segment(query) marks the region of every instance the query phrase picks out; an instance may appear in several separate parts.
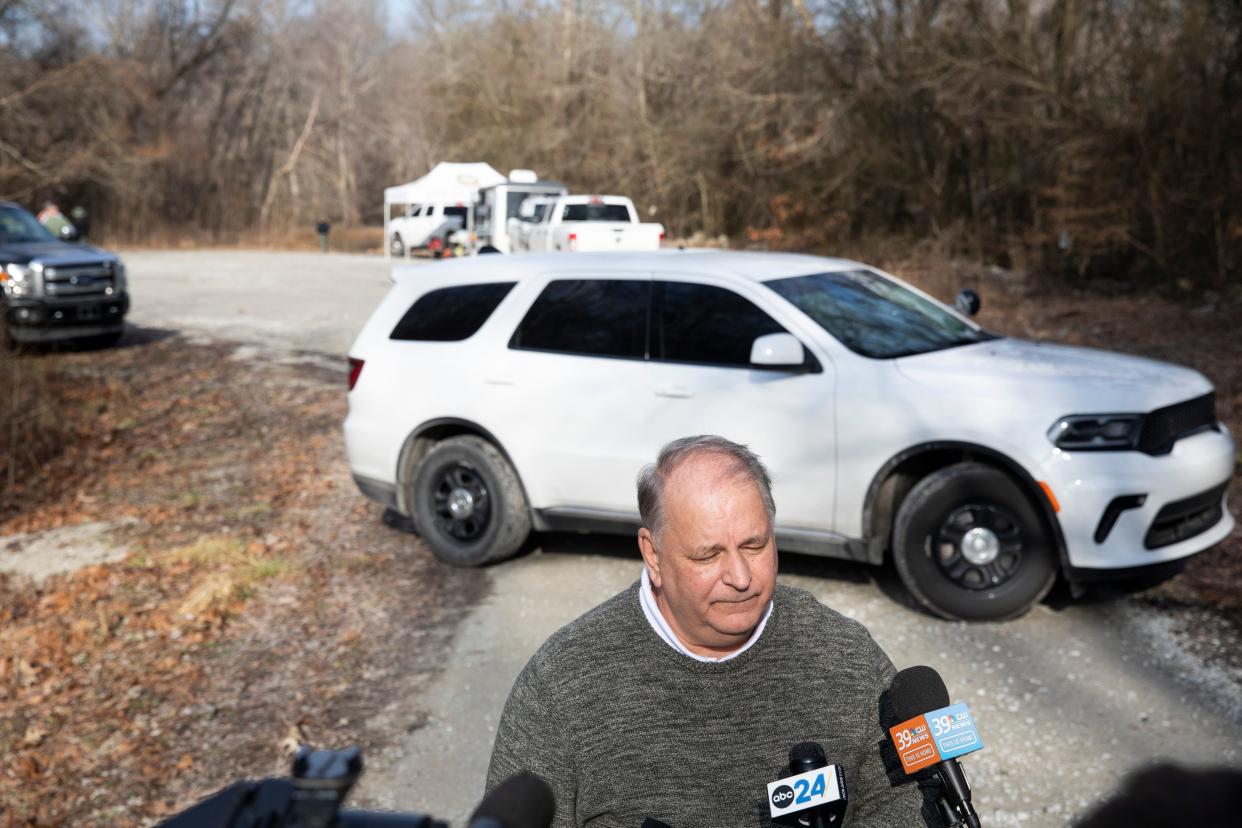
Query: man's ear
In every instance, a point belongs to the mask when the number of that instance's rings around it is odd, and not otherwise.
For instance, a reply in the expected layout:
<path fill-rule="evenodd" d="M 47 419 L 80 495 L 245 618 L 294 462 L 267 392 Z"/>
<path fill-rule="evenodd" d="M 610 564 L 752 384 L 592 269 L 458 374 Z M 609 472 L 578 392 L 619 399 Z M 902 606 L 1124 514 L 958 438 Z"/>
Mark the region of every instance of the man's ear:
<path fill-rule="evenodd" d="M 638 544 L 653 587 L 659 588 L 661 584 L 659 565 L 659 561 L 654 542 L 650 531 L 645 527 L 638 530 Z"/>

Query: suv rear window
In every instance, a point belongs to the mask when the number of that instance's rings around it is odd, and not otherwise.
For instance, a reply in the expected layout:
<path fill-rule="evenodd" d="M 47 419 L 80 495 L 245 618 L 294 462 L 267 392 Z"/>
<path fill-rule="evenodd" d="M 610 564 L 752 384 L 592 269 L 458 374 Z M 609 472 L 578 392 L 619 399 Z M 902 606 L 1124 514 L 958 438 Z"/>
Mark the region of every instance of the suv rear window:
<path fill-rule="evenodd" d="M 411 341 L 461 341 L 473 335 L 484 323 L 515 284 L 514 282 L 463 285 L 432 290 L 415 301 L 392 331 L 389 339 Z"/>
<path fill-rule="evenodd" d="M 646 355 L 647 324 L 650 284 L 647 280 L 556 280 L 549 282 L 519 325 L 510 342 L 510 348 L 549 351 L 599 356 L 644 359 Z"/>

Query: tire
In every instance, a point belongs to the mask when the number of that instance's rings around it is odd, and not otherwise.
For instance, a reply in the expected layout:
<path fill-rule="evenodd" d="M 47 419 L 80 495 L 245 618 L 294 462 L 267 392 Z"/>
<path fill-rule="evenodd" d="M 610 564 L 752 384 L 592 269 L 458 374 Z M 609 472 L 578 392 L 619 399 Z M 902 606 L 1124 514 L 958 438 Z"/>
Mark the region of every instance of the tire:
<path fill-rule="evenodd" d="M 405 253 L 405 247 L 399 234 L 394 234 L 390 242 L 390 255 L 396 257 L 404 257 Z"/>
<path fill-rule="evenodd" d="M 905 586 L 919 603 L 941 617 L 958 620 L 1002 620 L 1021 616 L 1046 595 L 1056 581 L 1057 557 L 1045 525 L 1033 504 L 1012 477 L 994 467 L 969 461 L 938 470 L 914 485 L 898 509 L 893 536 L 894 564 Z"/>
<path fill-rule="evenodd" d="M 480 437 L 469 435 L 450 438 L 437 443 L 425 455 L 415 472 L 410 493 L 414 523 L 424 541 L 439 560 L 457 566 L 475 567 L 505 559 L 515 554 L 529 535 L 531 527 L 529 508 L 518 477 L 508 462 L 496 447 Z M 461 509 L 456 513 L 450 510 L 450 502 Z"/>

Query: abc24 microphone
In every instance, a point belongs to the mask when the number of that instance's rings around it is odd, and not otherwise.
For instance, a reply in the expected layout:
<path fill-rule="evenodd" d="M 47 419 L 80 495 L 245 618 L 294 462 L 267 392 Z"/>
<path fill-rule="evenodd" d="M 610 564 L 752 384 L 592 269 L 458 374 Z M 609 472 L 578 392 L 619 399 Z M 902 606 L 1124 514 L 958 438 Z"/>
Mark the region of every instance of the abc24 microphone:
<path fill-rule="evenodd" d="M 847 804 L 846 785 L 842 766 L 838 764 L 828 765 L 822 746 L 814 742 L 802 742 L 792 747 L 789 757 L 789 768 L 791 775 L 769 783 L 767 787 L 770 817 L 775 824 L 805 828 L 828 828 L 842 824 Z"/>

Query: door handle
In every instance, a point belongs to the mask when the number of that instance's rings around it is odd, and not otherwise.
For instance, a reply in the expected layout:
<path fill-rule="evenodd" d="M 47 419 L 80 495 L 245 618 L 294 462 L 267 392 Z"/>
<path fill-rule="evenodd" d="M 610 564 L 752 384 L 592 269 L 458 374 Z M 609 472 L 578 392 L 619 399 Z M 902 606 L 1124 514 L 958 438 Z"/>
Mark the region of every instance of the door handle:
<path fill-rule="evenodd" d="M 681 385 L 669 385 L 656 388 L 655 393 L 656 396 L 668 398 L 689 398 L 693 396 L 693 392 L 685 386 Z"/>

